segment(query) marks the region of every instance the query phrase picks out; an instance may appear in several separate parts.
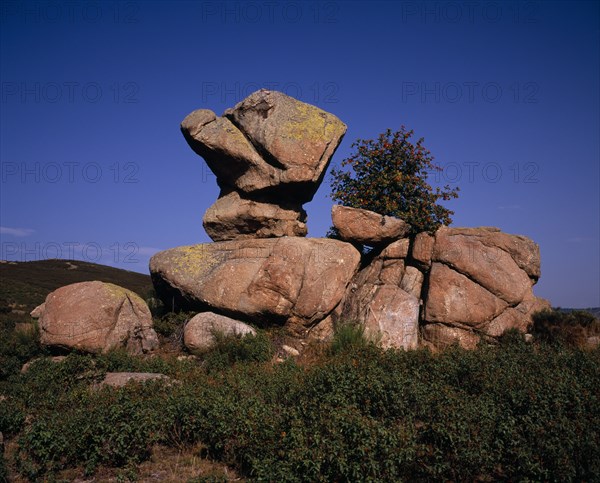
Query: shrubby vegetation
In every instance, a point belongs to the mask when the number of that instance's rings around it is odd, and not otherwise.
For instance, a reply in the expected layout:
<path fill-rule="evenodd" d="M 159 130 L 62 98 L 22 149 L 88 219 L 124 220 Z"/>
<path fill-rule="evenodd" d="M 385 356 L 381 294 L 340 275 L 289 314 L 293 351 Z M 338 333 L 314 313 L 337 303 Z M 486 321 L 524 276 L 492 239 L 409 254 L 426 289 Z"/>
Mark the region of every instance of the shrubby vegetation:
<path fill-rule="evenodd" d="M 559 310 L 546 310 L 538 313 L 534 314 L 531 332 L 538 339 L 549 343 L 558 344 L 565 344 L 574 347 L 585 347 L 588 337 L 600 336 L 600 320 L 587 311 L 577 310 L 566 312 Z"/>
<path fill-rule="evenodd" d="M 210 457 L 232 466 L 249 479 L 272 481 L 325 481 L 474 480 L 595 481 L 600 473 L 600 350 L 584 351 L 553 343 L 527 344 L 519 333 L 506 334 L 498 346 L 483 347 L 471 352 L 454 348 L 435 355 L 427 351 L 383 351 L 365 340 L 356 328 L 349 324 L 338 331 L 330 351 L 311 366 L 302 366 L 290 359 L 277 365 L 270 362 L 274 350 L 263 332 L 255 337 L 225 338 L 199 361 L 161 358 L 134 358 L 119 350 L 102 356 L 71 354 L 60 364 L 43 357 L 24 374 L 14 371 L 0 380 L 0 431 L 19 442 L 11 465 L 29 479 L 46 478 L 62 469 L 78 466 L 91 475 L 101 465 L 128 467 L 147 459 L 154 444 L 190 448 L 202 442 Z M 108 371 L 159 371 L 181 382 L 170 385 L 162 381 L 117 388 L 89 389 Z"/>

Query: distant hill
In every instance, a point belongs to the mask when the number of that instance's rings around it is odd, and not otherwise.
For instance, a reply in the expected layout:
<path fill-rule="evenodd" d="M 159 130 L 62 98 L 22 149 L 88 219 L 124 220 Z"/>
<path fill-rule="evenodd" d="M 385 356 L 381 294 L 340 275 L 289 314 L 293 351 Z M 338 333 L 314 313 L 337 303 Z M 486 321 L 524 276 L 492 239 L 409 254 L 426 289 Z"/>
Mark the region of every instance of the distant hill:
<path fill-rule="evenodd" d="M 28 312 L 44 301 L 46 296 L 54 290 L 62 286 L 78 282 L 97 280 L 116 284 L 134 291 L 144 298 L 152 288 L 150 276 L 108 266 L 75 260 L 49 259 L 40 261 L 22 262 L 14 262 L 0 261 L 0 309 L 8 307 L 17 308 Z"/>

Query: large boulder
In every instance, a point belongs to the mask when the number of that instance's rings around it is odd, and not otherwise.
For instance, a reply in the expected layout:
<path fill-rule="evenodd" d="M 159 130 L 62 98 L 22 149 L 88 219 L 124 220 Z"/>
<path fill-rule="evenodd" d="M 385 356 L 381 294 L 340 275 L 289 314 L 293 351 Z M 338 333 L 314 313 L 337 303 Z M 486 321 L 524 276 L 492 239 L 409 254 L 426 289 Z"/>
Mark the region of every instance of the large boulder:
<path fill-rule="evenodd" d="M 473 326 L 477 326 L 490 321 L 500 314 L 508 305 L 507 303 L 464 275 L 443 264 L 435 262 L 432 266 L 429 278 L 429 289 L 426 297 L 424 318 L 428 322 L 435 322 Z"/>
<path fill-rule="evenodd" d="M 153 282 L 158 293 L 170 306 L 172 302 L 204 311 L 209 310 L 243 320 L 282 323 L 288 323 L 296 326 L 309 327 L 326 317 L 340 301 L 360 262 L 360 254 L 352 245 L 337 240 L 285 237 L 228 241 L 174 248 L 154 255 L 149 262 Z"/>
<path fill-rule="evenodd" d="M 420 233 L 413 243 L 411 261 L 426 269 L 430 266 L 425 285 L 428 290 L 421 295 L 424 299 L 424 311 L 422 333 L 423 341 L 441 347 L 456 342 L 465 347 L 473 347 L 482 336 L 487 339 L 498 337 L 511 328 L 525 333 L 531 323 L 531 315 L 537 311 L 549 306 L 548 302 L 534 296 L 532 288 L 540 276 L 540 263 L 539 246 L 524 236 L 506 234 L 495 228 L 488 227 L 474 228 L 454 228 L 442 227 L 432 236 Z"/>
<path fill-rule="evenodd" d="M 199 352 L 203 352 L 214 346 L 217 340 L 217 333 L 226 336 L 251 334 L 255 336 L 256 332 L 251 326 L 237 320 L 218 314 L 211 312 L 204 312 L 194 316 L 193 318 L 189 320 L 184 329 L 184 344 L 190 352 L 194 353 Z"/>
<path fill-rule="evenodd" d="M 285 208 L 275 204 L 257 201 L 241 197 L 238 192 L 234 191 L 220 197 L 205 213 L 203 220 L 203 225 L 206 232 L 213 241 L 220 241 L 249 238 L 267 238 L 289 236 L 303 236 L 307 235 L 306 218 L 306 213 L 300 206 L 292 208 Z"/>
<path fill-rule="evenodd" d="M 95 281 L 72 284 L 59 288 L 48 295 L 43 306 L 38 309 L 41 313 L 39 321 L 41 333 L 41 341 L 43 345 L 98 353 L 105 352 L 113 348 L 124 347 L 130 352 L 136 354 L 152 351 L 158 347 L 158 339 L 154 330 L 150 311 L 147 305 L 138 295 L 131 291 L 113 284 Z"/>
<path fill-rule="evenodd" d="M 442 227 L 436 233 L 432 261 L 443 263 L 464 274 L 495 295 L 509 304 L 515 305 L 521 302 L 533 285 L 531 278 L 536 280 L 539 275 L 539 247 L 525 237 L 505 234 L 494 228 L 452 228 Z"/>
<path fill-rule="evenodd" d="M 185 118 L 180 127 L 184 136 L 194 151 L 204 158 L 217 177 L 218 185 L 249 193 L 265 190 L 273 200 L 286 199 L 301 203 L 311 201 L 322 180 L 326 169 L 346 130 L 346 125 L 335 116 L 316 107 L 299 101 L 279 92 L 261 89 L 224 113 L 224 117 L 218 117 L 211 111 L 202 109 L 193 112 Z"/>
<path fill-rule="evenodd" d="M 338 230 L 341 239 L 347 241 L 372 246 L 382 245 L 403 237 L 410 231 L 410 226 L 405 222 L 398 218 L 388 216 L 384 216 L 368 210 L 354 208 L 338 205 L 332 206 L 332 219 L 334 227 Z"/>

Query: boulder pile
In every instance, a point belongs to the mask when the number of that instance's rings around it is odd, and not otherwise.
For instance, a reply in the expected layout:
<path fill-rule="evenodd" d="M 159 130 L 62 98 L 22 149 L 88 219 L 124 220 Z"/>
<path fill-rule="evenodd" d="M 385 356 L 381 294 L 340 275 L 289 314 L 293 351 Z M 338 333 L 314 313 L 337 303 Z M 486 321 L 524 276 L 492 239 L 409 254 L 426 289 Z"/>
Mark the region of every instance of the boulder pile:
<path fill-rule="evenodd" d="M 411 227 L 403 220 L 361 209 L 334 205 L 331 218 L 341 240 L 304 237 L 307 232 L 302 204 L 312 199 L 347 128 L 337 117 L 278 92 L 263 90 L 255 92 L 220 117 L 205 109 L 192 112 L 180 125 L 185 138 L 193 150 L 203 157 L 217 178 L 222 195 L 205 213 L 203 224 L 213 243 L 174 248 L 156 254 L 149 263 L 154 286 L 168 306 L 175 305 L 203 313 L 189 328 L 186 337 L 195 350 L 203 346 L 208 337 L 206 323 L 246 332 L 244 323 L 284 325 L 294 336 L 324 338 L 331 336 L 334 325 L 343 321 L 361 323 L 367 334 L 383 346 L 410 349 L 425 345 L 435 349 L 457 343 L 466 348 L 475 347 L 480 340 L 494 339 L 510 328 L 526 331 L 534 312 L 550 305 L 533 295 L 532 287 L 540 276 L 539 247 L 526 237 L 506 234 L 495 228 L 440 228 L 435 234 L 423 233 L 411 236 Z M 366 256 L 359 251 L 363 244 L 373 248 Z"/>

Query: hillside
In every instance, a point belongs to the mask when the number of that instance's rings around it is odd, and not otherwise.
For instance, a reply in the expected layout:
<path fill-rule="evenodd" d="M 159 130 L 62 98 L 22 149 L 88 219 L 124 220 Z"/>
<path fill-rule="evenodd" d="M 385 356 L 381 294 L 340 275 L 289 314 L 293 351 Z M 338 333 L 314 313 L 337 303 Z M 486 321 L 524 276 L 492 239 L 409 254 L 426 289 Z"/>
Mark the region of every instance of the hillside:
<path fill-rule="evenodd" d="M 152 287 L 150 276 L 108 266 L 76 260 L 49 259 L 40 261 L 22 262 L 0 261 L 0 308 L 10 307 L 28 312 L 44 301 L 48 293 L 62 286 L 77 282 L 97 280 L 116 284 L 129 289 L 145 298 Z"/>

